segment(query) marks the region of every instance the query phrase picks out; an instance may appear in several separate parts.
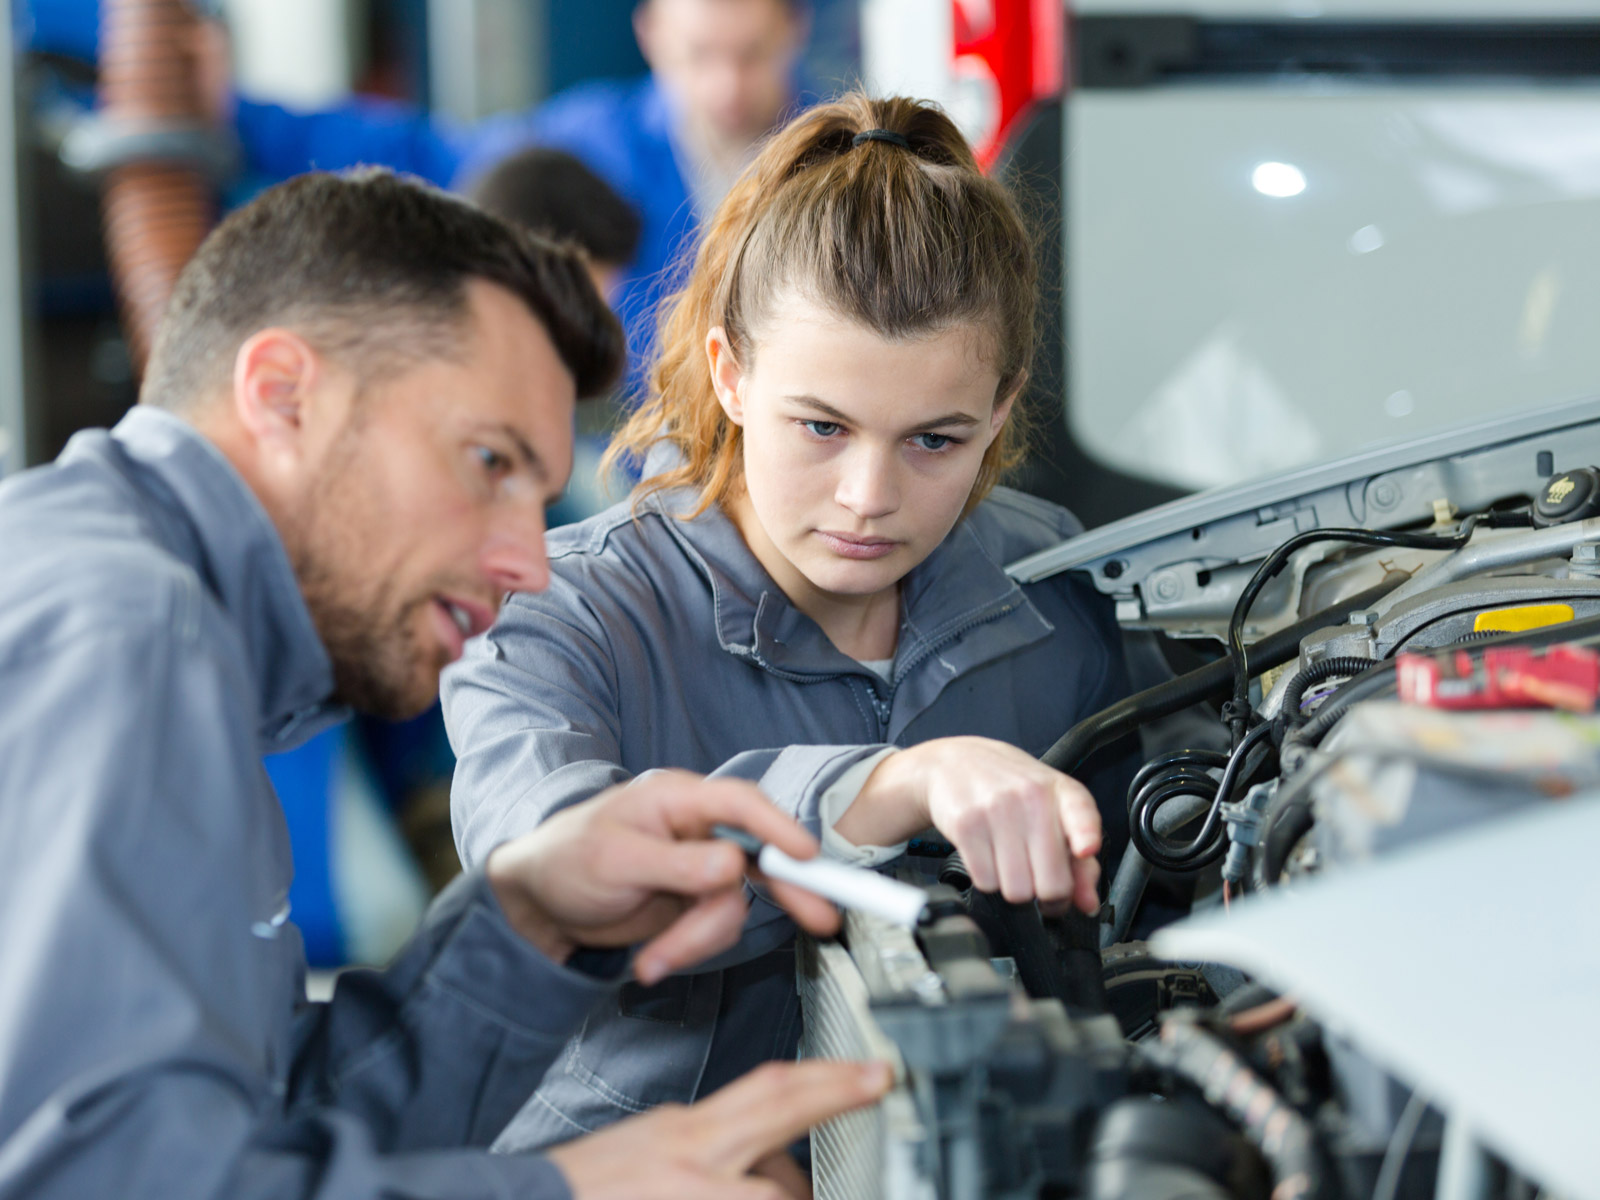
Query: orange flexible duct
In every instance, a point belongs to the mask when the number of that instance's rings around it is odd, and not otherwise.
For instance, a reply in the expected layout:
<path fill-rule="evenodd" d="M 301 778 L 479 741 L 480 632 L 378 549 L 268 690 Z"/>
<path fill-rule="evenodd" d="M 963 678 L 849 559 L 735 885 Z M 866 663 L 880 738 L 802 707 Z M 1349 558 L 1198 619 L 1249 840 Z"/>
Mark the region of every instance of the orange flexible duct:
<path fill-rule="evenodd" d="M 204 175 L 192 167 L 155 162 L 120 165 L 108 174 L 104 199 L 105 230 L 113 280 L 121 303 L 124 327 L 135 371 L 142 373 L 156 329 L 179 274 L 214 222 L 214 203 Z M 194 54 L 198 20 L 184 0 L 102 0 L 100 86 L 101 113 L 107 118 L 132 125 L 197 124 L 205 119 Z"/>

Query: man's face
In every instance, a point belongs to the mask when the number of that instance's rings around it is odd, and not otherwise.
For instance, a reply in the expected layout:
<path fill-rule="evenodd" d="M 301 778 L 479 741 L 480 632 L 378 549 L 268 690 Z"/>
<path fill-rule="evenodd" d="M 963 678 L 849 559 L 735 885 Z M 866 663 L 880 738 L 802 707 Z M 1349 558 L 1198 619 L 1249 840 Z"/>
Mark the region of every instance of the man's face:
<path fill-rule="evenodd" d="M 804 20 L 786 0 L 645 0 L 636 13 L 636 29 L 642 50 L 661 86 L 681 108 L 684 120 L 704 139 L 742 148 L 755 142 L 770 129 L 793 95 L 792 73 L 805 36 Z"/>
<path fill-rule="evenodd" d="M 541 324 L 512 293 L 486 282 L 469 283 L 471 318 L 456 361 L 427 361 L 356 396 L 344 425 L 307 471 L 309 479 L 284 535 L 314 621 L 333 662 L 338 697 L 356 708 L 391 718 L 415 715 L 435 699 L 441 670 L 461 654 L 464 640 L 488 629 L 506 591 L 540 591 L 548 580 L 544 546 L 544 508 L 560 493 L 570 469 L 575 383 Z"/>

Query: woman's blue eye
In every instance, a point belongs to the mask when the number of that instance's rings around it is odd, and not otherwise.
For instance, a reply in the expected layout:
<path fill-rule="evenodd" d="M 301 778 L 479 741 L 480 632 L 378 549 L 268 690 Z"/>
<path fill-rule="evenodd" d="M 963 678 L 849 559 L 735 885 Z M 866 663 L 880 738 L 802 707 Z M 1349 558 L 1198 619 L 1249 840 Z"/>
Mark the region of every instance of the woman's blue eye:
<path fill-rule="evenodd" d="M 950 436 L 936 433 L 924 433 L 915 436 L 914 440 L 921 449 L 932 451 L 942 450 L 947 446 L 953 444 L 953 440 Z"/>
<path fill-rule="evenodd" d="M 837 422 L 814 420 L 806 420 L 801 422 L 808 431 L 820 438 L 831 438 L 843 428 Z"/>

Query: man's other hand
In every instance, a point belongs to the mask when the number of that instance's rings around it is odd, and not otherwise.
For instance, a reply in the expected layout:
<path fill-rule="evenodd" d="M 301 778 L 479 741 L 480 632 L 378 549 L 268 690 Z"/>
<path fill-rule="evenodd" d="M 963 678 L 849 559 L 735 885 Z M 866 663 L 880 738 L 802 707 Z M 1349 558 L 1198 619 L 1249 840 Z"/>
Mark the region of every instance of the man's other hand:
<path fill-rule="evenodd" d="M 486 862 L 487 875 L 512 926 L 553 960 L 564 961 L 576 947 L 620 947 L 646 942 L 635 959 L 635 975 L 647 985 L 712 956 L 737 942 L 747 911 L 743 884 L 748 865 L 742 849 L 711 837 L 712 826 L 725 823 L 745 830 L 800 859 L 815 855 L 818 843 L 749 782 L 706 779 L 679 771 L 656 771 L 555 814 L 531 832 L 495 848 Z M 768 891 L 807 931 L 824 935 L 837 929 L 838 913 L 826 900 L 789 885 L 770 881 Z"/>
<path fill-rule="evenodd" d="M 799 1200 L 810 1196 L 809 1187 L 791 1161 L 773 1170 L 783 1149 L 811 1127 L 838 1114 L 879 1100 L 892 1082 L 888 1065 L 811 1060 L 798 1063 L 769 1063 L 691 1106 L 664 1105 L 548 1152 L 565 1175 L 576 1200 Z"/>

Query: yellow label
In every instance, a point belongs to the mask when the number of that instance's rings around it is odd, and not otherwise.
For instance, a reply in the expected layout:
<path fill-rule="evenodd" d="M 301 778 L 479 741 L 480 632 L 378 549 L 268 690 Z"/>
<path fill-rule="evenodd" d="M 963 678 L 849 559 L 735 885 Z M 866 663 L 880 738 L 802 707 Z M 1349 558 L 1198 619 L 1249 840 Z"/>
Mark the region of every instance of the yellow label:
<path fill-rule="evenodd" d="M 1546 604 L 1521 606 L 1480 612 L 1474 621 L 1474 632 L 1518 632 L 1571 621 L 1575 615 L 1572 606 L 1565 604 Z"/>
<path fill-rule="evenodd" d="M 1547 490 L 1546 499 L 1547 504 L 1558 504 L 1565 500 L 1576 488 L 1576 483 L 1569 477 L 1564 476 L 1550 484 Z"/>

